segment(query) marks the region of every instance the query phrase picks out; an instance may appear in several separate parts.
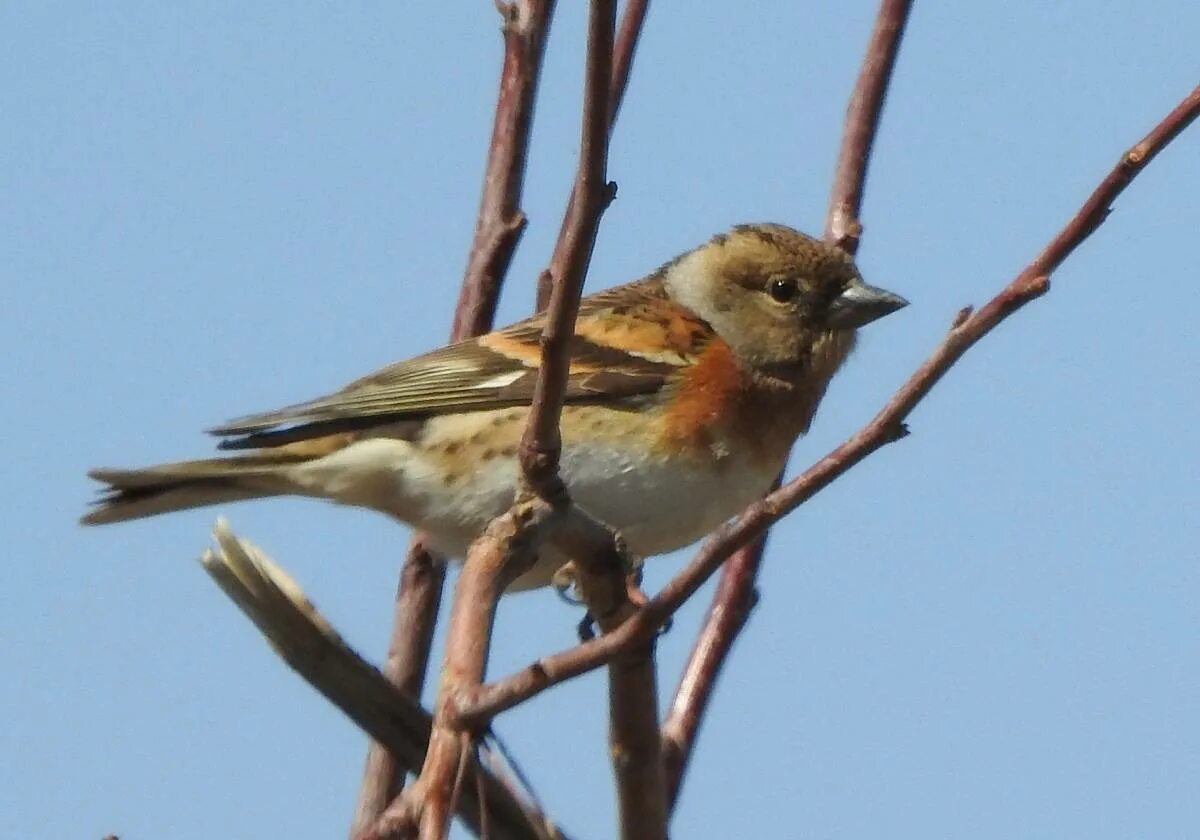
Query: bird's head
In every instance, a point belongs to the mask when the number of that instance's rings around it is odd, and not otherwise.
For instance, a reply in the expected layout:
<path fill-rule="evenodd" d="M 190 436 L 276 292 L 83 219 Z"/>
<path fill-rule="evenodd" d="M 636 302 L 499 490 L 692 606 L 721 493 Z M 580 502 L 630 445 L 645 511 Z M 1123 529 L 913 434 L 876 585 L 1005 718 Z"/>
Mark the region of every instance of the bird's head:
<path fill-rule="evenodd" d="M 852 259 L 840 249 L 780 224 L 740 225 L 681 257 L 666 268 L 662 279 L 672 298 L 708 322 L 745 362 L 758 367 L 788 366 L 810 363 L 826 357 L 836 367 L 852 348 L 856 329 L 907 305 L 907 301 L 898 295 L 865 284 Z"/>

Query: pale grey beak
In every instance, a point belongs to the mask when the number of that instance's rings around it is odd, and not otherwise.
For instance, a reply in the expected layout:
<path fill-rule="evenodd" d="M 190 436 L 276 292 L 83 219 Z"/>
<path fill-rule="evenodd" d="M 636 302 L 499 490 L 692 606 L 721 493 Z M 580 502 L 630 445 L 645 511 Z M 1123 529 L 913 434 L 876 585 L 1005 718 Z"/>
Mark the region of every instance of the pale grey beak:
<path fill-rule="evenodd" d="M 860 327 L 898 310 L 908 305 L 908 301 L 900 296 L 882 289 L 867 285 L 860 280 L 857 280 L 831 303 L 826 323 L 832 329 L 852 329 Z"/>

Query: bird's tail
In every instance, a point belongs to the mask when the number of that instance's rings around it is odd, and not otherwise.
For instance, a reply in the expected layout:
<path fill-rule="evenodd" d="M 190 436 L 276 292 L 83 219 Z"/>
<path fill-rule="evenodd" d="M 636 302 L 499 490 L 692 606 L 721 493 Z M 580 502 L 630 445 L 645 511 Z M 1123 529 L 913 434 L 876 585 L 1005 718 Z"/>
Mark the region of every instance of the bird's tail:
<path fill-rule="evenodd" d="M 88 472 L 90 477 L 107 485 L 94 503 L 95 508 L 81 519 L 83 525 L 109 524 L 181 510 L 228 502 L 286 494 L 297 490 L 289 475 L 289 468 L 312 458 L 310 454 L 280 451 L 239 457 L 178 462 L 134 470 L 101 468 Z"/>

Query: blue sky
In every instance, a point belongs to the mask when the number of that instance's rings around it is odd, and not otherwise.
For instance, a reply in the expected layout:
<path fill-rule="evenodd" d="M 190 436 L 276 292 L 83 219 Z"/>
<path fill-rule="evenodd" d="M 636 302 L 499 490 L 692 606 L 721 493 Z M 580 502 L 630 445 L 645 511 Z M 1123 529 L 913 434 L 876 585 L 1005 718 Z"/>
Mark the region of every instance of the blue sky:
<path fill-rule="evenodd" d="M 8 467 L 2 517 L 7 556 L 0 576 L 0 835 L 12 837 L 331 837 L 345 833 L 359 779 L 365 738 L 279 662 L 196 564 L 217 511 L 208 510 L 96 531 L 75 526 L 91 491 L 85 469 L 205 455 L 211 445 L 199 430 L 229 417 L 313 396 L 444 341 L 474 221 L 501 46 L 493 4 L 46 4 L 0 7 L 0 271 L 7 304 L 0 344 Z M 1121 199 L 1107 225 L 1057 274 L 1053 290 L 973 351 L 911 417 L 912 437 L 875 455 L 778 528 L 762 580 L 763 598 L 722 682 L 681 802 L 675 837 L 1192 837 L 1200 814 L 1200 612 L 1196 287 L 1200 257 L 1200 132 L 1181 137 Z M 794 469 L 810 463 L 863 423 L 936 344 L 961 305 L 984 302 L 1043 246 L 1121 153 L 1196 84 L 1195 2 L 1112 3 L 917 3 L 871 171 L 860 265 L 868 280 L 906 295 L 913 306 L 869 329 L 798 450 Z M 593 290 L 635 278 L 731 223 L 774 220 L 820 231 L 844 109 L 875 4 L 764 2 L 734 13 L 725 3 L 654 6 L 610 158 L 620 194 L 604 219 L 588 284 Z M 379 516 L 299 500 L 227 507 L 232 526 L 270 551 L 364 654 L 382 655 L 405 532 Z M 602 674 L 561 687 L 497 721 L 552 813 L 580 838 L 613 834 Z M 550 43 L 524 206 L 532 222 L 513 268 L 500 320 L 521 318 L 553 241 L 575 163 L 584 4 L 561 2 Z M 572 640 L 577 615 L 549 593 L 504 601 L 492 670 L 498 676 Z M 663 693 L 669 697 L 706 603 L 707 589 L 660 644 Z M 647 584 L 662 585 L 686 554 L 652 563 Z"/>

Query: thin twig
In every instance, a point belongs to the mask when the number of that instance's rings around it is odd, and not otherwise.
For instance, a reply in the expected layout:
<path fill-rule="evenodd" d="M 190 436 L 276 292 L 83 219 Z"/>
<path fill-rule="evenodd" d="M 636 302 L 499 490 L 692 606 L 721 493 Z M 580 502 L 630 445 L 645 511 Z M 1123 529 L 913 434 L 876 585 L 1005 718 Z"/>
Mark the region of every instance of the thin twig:
<path fill-rule="evenodd" d="M 759 598 L 754 583 L 762 559 L 766 533 L 750 545 L 736 552 L 725 562 L 717 589 L 676 691 L 670 711 L 662 727 L 664 773 L 668 808 L 675 807 L 696 739 L 719 675 L 735 641 Z"/>
<path fill-rule="evenodd" d="M 381 671 L 387 679 L 408 697 L 419 701 L 424 682 L 445 579 L 445 563 L 428 552 L 421 534 L 416 534 L 411 542 L 402 569 L 393 612 L 393 623 L 387 657 Z M 414 763 L 403 761 L 378 741 L 372 741 L 369 746 L 350 836 L 359 837 L 371 827 L 401 790 L 406 774 L 419 767 L 422 756 Z"/>
<path fill-rule="evenodd" d="M 430 716 L 413 700 L 401 692 L 350 647 L 314 607 L 295 582 L 256 547 L 234 536 L 223 521 L 219 521 L 214 533 L 218 549 L 205 552 L 201 563 L 222 589 L 255 624 L 286 663 L 370 735 L 406 763 L 420 764 L 430 736 Z M 516 838 L 544 838 L 556 836 L 548 821 L 527 801 L 475 760 L 467 771 L 486 791 L 484 798 L 492 835 Z M 459 803 L 463 820 L 476 831 L 481 824 L 480 802 L 474 797 L 466 797 Z"/>
<path fill-rule="evenodd" d="M 424 795 L 421 805 L 420 836 L 423 840 L 440 840 L 448 833 L 454 790 L 454 780 L 462 752 L 468 748 L 462 733 L 471 731 L 460 726 L 458 717 L 451 713 L 453 699 L 460 690 L 480 685 L 484 676 L 498 599 L 508 584 L 532 564 L 536 557 L 537 541 L 561 510 L 536 498 L 520 501 L 508 512 L 492 521 L 469 550 L 455 589 L 449 621 L 445 655 L 431 740 L 418 780 L 423 785 Z"/>
<path fill-rule="evenodd" d="M 588 31 L 588 44 L 579 163 L 573 194 L 563 225 L 564 233 L 546 271 L 554 279 L 549 308 L 541 338 L 542 356 L 528 424 L 520 446 L 520 463 L 526 487 L 544 499 L 557 499 L 564 492 L 558 473 L 561 440 L 558 427 L 570 363 L 568 344 L 573 334 L 580 299 L 601 216 L 611 197 L 606 171 L 609 134 L 608 119 L 616 0 L 592 0 Z"/>
<path fill-rule="evenodd" d="M 674 809 L 699 729 L 724 664 L 757 599 L 755 584 L 764 555 L 769 532 L 764 531 L 755 541 L 733 553 L 723 565 L 720 582 L 677 689 L 669 714 L 663 725 L 665 773 L 670 807 Z M 883 106 L 913 0 L 884 0 L 880 7 L 847 112 L 827 218 L 825 239 L 853 255 L 858 247 L 862 228 L 859 220 L 870 155 L 882 118 Z M 772 489 L 777 489 L 782 481 L 782 472 Z"/>
<path fill-rule="evenodd" d="M 726 558 L 880 448 L 903 437 L 907 432 L 903 421 L 965 352 L 1014 312 L 1049 290 L 1049 275 L 1100 226 L 1109 213 L 1111 203 L 1165 146 L 1200 115 L 1200 86 L 1194 90 L 1142 140 L 1127 151 L 1063 229 L 1030 265 L 977 313 L 966 307 L 956 315 L 948 335 L 871 422 L 787 485 L 746 509 L 742 514 L 713 533 L 687 567 L 637 613 L 613 632 L 544 658 L 514 674 L 486 686 L 459 705 L 459 713 L 465 723 L 477 726 L 549 687 L 610 662 L 613 657 L 650 637 L 716 570 Z"/>
<path fill-rule="evenodd" d="M 612 70 L 609 91 L 608 125 L 610 136 L 617 118 L 626 92 L 634 58 L 649 6 L 649 0 L 627 0 L 613 49 Z M 573 186 L 554 251 L 556 261 L 566 249 L 570 221 L 576 211 L 577 187 Z M 553 272 L 543 272 L 538 281 L 535 310 L 542 311 L 549 305 L 554 279 Z"/>
<path fill-rule="evenodd" d="M 622 76 L 614 76 L 615 0 L 591 0 L 589 20 L 580 164 L 558 243 L 546 276 L 552 278 L 547 323 L 542 336 L 542 362 L 529 421 L 520 449 L 522 472 L 527 488 L 546 500 L 565 498 L 565 489 L 558 474 L 561 440 L 559 422 L 570 360 L 566 347 L 574 330 L 579 301 L 601 216 L 614 194 L 605 174 L 611 123 L 626 79 L 641 19 L 635 7 L 628 27 L 623 27 L 627 43 Z M 610 721 L 610 747 L 617 790 L 620 833 L 623 838 L 666 838 L 666 801 L 662 770 L 653 639 L 649 638 L 612 661 L 609 668 Z M 590 600 L 591 613 L 602 619 L 602 629 L 612 629 L 633 610 L 626 599 L 618 615 L 602 615 Z M 592 557 L 574 555 L 576 564 L 584 574 L 604 571 Z M 624 594 L 623 575 L 611 575 L 609 591 Z"/>
<path fill-rule="evenodd" d="M 581 143 L 581 164 L 569 198 L 549 267 L 539 277 L 537 309 L 541 310 L 549 303 L 555 280 L 582 258 L 584 264 L 573 292 L 575 313 L 600 216 L 611 200 L 615 185 L 604 183 L 608 142 L 627 88 L 637 46 L 649 7 L 649 0 L 627 0 L 615 40 L 607 36 L 611 49 L 607 106 L 603 105 L 603 63 L 590 64 L 585 82 L 585 112 Z M 576 558 L 575 570 L 592 615 L 604 617 L 601 626 L 615 626 L 633 611 L 624 582 L 625 559 L 621 547 L 608 528 L 584 515 L 570 518 L 578 526 L 556 536 L 556 542 L 571 543 L 566 555 Z M 532 452 L 524 444 L 536 436 L 536 429 L 550 427 L 549 409 L 543 416 L 532 416 L 522 445 L 523 471 L 528 485 L 548 499 L 558 499 L 563 488 L 557 477 L 558 442 L 557 417 L 561 412 L 561 396 L 554 397 L 560 408 L 554 411 L 552 453 L 538 454 L 536 442 Z M 565 350 L 550 350 L 564 344 L 574 330 L 574 313 L 548 316 L 551 328 L 542 339 L 544 357 L 555 358 L 563 370 L 543 374 L 550 382 L 570 365 Z M 607 133 L 602 133 L 598 118 L 602 108 L 607 115 Z M 589 235 L 582 230 L 588 223 L 588 204 L 594 214 Z M 580 202 L 581 186 L 586 180 L 589 192 L 586 201 Z M 562 297 L 564 305 L 572 299 L 571 290 L 564 287 Z M 587 169 L 600 163 L 600 171 L 587 175 Z M 597 184 L 604 184 L 598 196 L 593 194 Z M 604 62 L 604 55 L 597 55 L 596 62 Z M 586 250 L 580 243 L 587 237 Z M 589 30 L 589 45 L 594 44 Z M 535 394 L 534 405 L 540 404 Z"/>
<path fill-rule="evenodd" d="M 555 549 L 565 555 L 607 559 L 618 573 L 623 569 L 619 553 L 612 548 L 617 540 L 609 528 L 573 506 L 552 503 L 528 494 L 489 524 L 482 535 L 471 545 L 455 591 L 446 644 L 446 655 L 430 746 L 418 780 L 421 792 L 417 810 L 421 811 L 420 836 L 424 838 L 441 837 L 447 830 L 453 796 L 452 772 L 471 742 L 465 736 L 477 730 L 464 724 L 456 712 L 464 693 L 478 689 L 483 679 L 499 595 L 532 565 L 543 542 L 551 541 Z M 613 576 L 610 569 L 597 577 L 606 581 Z M 620 603 L 610 592 L 606 603 Z M 414 806 L 401 804 L 403 810 L 412 810 Z"/>
<path fill-rule="evenodd" d="M 852 255 L 856 254 L 862 230 L 859 215 L 873 143 L 876 137 L 886 95 L 913 0 L 883 0 L 879 11 L 855 88 L 848 107 L 843 138 L 836 167 L 830 206 L 828 211 L 825 238 Z"/>
<path fill-rule="evenodd" d="M 452 341 L 483 333 L 490 328 L 501 286 L 526 223 L 520 204 L 522 195 L 532 121 L 546 39 L 555 5 L 554 0 L 518 0 L 498 5 L 503 18 L 505 50 L 497 102 L 476 229 L 455 316 Z"/>
<path fill-rule="evenodd" d="M 668 810 L 662 758 L 662 741 L 659 729 L 655 651 L 655 638 L 652 636 L 618 655 L 609 663 L 610 749 L 617 789 L 620 836 L 626 840 L 653 840 L 667 837 Z"/>
<path fill-rule="evenodd" d="M 605 174 L 608 140 L 609 92 L 615 20 L 615 0 L 593 0 L 589 19 L 580 161 L 575 190 L 579 199 L 564 222 L 567 232 L 564 248 L 556 252 L 547 271 L 556 278 L 550 308 L 542 338 L 542 359 L 526 431 L 521 444 L 522 492 L 512 510 L 493 521 L 471 547 L 455 591 L 432 739 L 420 776 L 425 792 L 419 835 L 426 840 L 441 838 L 448 829 L 453 770 L 464 743 L 455 711 L 459 695 L 477 689 L 483 679 L 494 621 L 496 602 L 506 585 L 533 562 L 538 545 L 572 509 L 558 474 L 560 439 L 558 428 L 569 363 L 567 350 L 600 217 L 610 196 Z"/>
<path fill-rule="evenodd" d="M 609 128 L 610 134 L 615 123 L 625 96 L 635 54 L 649 6 L 649 0 L 626 0 L 624 10 L 616 36 L 613 50 L 612 71 L 609 99 Z"/>
<path fill-rule="evenodd" d="M 486 332 L 492 324 L 500 290 L 526 222 L 520 207 L 534 106 L 546 38 L 554 6 L 553 0 L 528 0 L 501 5 L 505 51 L 477 223 L 451 330 L 451 342 Z M 445 563 L 429 554 L 419 533 L 411 542 L 401 574 L 384 674 L 409 696 L 419 699 L 427 670 L 432 639 L 444 587 Z M 401 764 L 377 743 L 371 743 L 351 831 L 352 837 L 364 831 L 375 821 L 402 786 L 405 775 L 419 766 Z"/>

